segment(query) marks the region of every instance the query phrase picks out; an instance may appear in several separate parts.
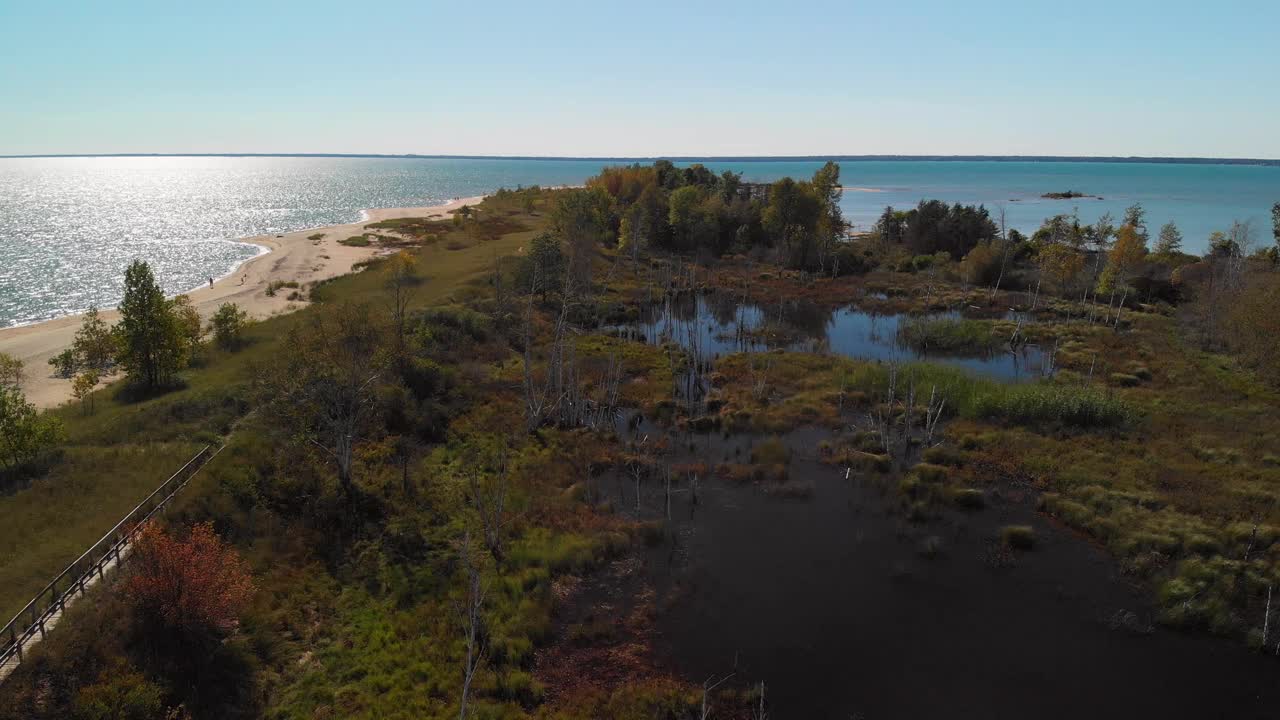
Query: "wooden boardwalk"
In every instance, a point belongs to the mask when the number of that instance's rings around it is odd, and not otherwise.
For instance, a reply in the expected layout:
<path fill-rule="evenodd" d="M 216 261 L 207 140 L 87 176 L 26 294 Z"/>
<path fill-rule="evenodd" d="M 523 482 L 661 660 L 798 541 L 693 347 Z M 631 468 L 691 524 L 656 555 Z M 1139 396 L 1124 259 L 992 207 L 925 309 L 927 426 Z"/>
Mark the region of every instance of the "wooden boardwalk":
<path fill-rule="evenodd" d="M 103 581 L 119 566 L 127 560 L 135 536 L 142 525 L 162 511 L 198 472 L 222 450 L 206 446 L 130 512 L 98 541 L 35 596 L 0 632 L 0 684 L 25 660 L 28 652 L 54 629 L 71 605 L 85 595 L 91 587 Z"/>

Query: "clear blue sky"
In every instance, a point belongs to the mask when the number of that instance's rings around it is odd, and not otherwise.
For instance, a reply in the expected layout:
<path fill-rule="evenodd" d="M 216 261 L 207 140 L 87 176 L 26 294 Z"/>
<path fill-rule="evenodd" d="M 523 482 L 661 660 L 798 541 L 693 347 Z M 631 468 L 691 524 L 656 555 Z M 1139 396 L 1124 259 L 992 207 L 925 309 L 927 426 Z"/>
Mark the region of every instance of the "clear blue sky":
<path fill-rule="evenodd" d="M 712 2 L 701 0 L 621 2 L 341 2 L 258 3 L 0 0 L 0 154 L 135 152 L 339 152 L 556 155 L 999 154 L 1182 155 L 1280 158 L 1280 3 L 1275 0 L 1213 2 L 1094 0 L 991 2 Z"/>

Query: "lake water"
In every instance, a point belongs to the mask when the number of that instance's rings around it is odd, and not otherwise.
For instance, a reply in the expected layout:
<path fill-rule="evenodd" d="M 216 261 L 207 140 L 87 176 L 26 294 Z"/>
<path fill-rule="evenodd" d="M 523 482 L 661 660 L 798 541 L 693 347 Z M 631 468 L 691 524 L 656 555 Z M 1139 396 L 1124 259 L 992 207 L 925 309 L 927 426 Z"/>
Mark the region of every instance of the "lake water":
<path fill-rule="evenodd" d="M 0 327 L 44 320 L 82 310 L 91 304 L 113 306 L 121 296 L 123 268 L 135 257 L 150 260 L 167 292 L 176 293 L 201 285 L 208 276 L 222 276 L 259 251 L 234 239 L 359 220 L 361 209 L 435 204 L 453 197 L 481 194 L 504 186 L 578 184 L 610 162 L 597 160 L 157 157 L 0 159 Z M 1280 198 L 1280 166 L 995 162 L 856 161 L 841 164 L 844 185 L 875 190 L 846 192 L 843 202 L 847 217 L 860 228 L 869 227 L 886 204 L 908 208 L 924 197 L 1005 207 L 1010 227 L 1033 231 L 1045 216 L 1078 210 L 1083 221 L 1090 221 L 1106 209 L 1118 215 L 1135 200 L 1144 204 L 1152 231 L 1172 219 L 1183 229 L 1188 251 L 1203 250 L 1209 231 L 1226 227 L 1233 219 L 1252 220 L 1260 242 L 1269 238 L 1269 206 Z M 820 162 L 739 161 L 706 163 L 715 170 L 734 169 L 756 182 L 811 175 Z M 1103 196 L 1103 200 L 1044 201 L 1039 194 L 1070 189 Z"/>

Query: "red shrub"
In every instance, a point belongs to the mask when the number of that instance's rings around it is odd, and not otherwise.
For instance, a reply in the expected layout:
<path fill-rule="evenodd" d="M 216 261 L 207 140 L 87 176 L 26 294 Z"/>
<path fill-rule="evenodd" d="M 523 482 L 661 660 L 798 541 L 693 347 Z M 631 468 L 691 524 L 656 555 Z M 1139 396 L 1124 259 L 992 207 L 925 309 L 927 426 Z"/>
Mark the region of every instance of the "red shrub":
<path fill-rule="evenodd" d="M 170 628 L 193 634 L 230 632 L 238 623 L 238 616 L 250 599 L 254 589 L 249 569 L 237 552 L 220 540 L 209 523 L 193 525 L 185 537 L 177 537 L 154 525 L 148 525 L 138 534 L 132 549 L 132 573 L 127 582 L 126 592 L 140 610 L 157 616 Z"/>

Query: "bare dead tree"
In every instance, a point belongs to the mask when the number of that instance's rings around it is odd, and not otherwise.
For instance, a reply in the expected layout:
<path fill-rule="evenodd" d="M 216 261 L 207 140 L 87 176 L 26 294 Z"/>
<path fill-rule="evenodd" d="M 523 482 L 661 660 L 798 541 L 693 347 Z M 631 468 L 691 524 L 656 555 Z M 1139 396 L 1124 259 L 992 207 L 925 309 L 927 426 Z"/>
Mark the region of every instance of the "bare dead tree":
<path fill-rule="evenodd" d="M 471 689 L 476 675 L 483 663 L 486 655 L 483 639 L 483 607 L 487 589 L 483 583 L 480 567 L 475 557 L 471 542 L 470 531 L 466 531 L 459 547 L 459 556 L 466 575 L 462 600 L 454 600 L 454 608 L 464 637 L 465 653 L 463 661 L 463 680 L 460 702 L 459 720 L 466 720 Z"/>
<path fill-rule="evenodd" d="M 938 393 L 936 385 L 931 387 L 930 397 L 926 412 L 925 431 L 925 445 L 930 447 L 933 443 L 933 438 L 938 424 L 942 416 L 946 403 L 946 399 L 944 395 Z"/>
<path fill-rule="evenodd" d="M 766 685 L 762 680 L 759 684 L 758 699 L 758 706 L 753 710 L 752 720 L 767 720 L 768 716 L 766 709 L 765 703 Z"/>
<path fill-rule="evenodd" d="M 1267 600 L 1264 615 L 1264 623 L 1262 631 L 1262 638 L 1261 645 L 1265 653 L 1269 631 L 1269 623 L 1271 612 L 1272 584 L 1268 584 Z"/>
<path fill-rule="evenodd" d="M 713 683 L 714 676 L 704 681 L 701 706 L 700 711 L 700 720 L 708 720 L 711 715 L 710 693 L 722 684 L 732 678 L 735 673 L 731 673 L 718 680 Z"/>
<path fill-rule="evenodd" d="M 489 476 L 487 481 L 482 478 L 482 473 L 474 467 L 468 471 L 468 483 L 472 501 L 480 517 L 485 545 L 497 564 L 501 565 L 505 559 L 505 535 L 507 518 L 504 514 L 509 484 L 509 475 L 505 459 L 503 459 L 498 470 Z"/>
<path fill-rule="evenodd" d="M 892 427 L 896 397 L 896 390 L 898 370 L 897 363 L 890 362 L 888 368 L 887 389 L 885 403 L 876 406 L 874 412 L 868 412 L 868 418 L 877 434 L 886 453 L 891 455 L 894 445 L 892 438 Z"/>
<path fill-rule="evenodd" d="M 524 322 L 523 375 L 523 388 L 525 404 L 526 431 L 531 431 L 540 426 L 546 419 L 549 411 L 560 406 L 561 400 L 558 390 L 563 383 L 562 366 L 568 311 L 568 291 L 562 298 L 561 309 L 554 328 L 546 369 L 546 378 L 539 384 L 534 377 L 533 344 L 532 330 L 533 320 L 533 296 L 529 297 Z"/>

